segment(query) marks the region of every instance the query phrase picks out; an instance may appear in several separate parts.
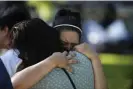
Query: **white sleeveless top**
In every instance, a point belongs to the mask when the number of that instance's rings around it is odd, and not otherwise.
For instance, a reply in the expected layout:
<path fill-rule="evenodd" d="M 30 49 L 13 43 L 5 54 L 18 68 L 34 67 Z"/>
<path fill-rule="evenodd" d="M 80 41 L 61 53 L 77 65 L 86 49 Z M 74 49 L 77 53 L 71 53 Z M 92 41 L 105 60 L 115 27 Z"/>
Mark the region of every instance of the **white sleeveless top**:
<path fill-rule="evenodd" d="M 18 66 L 22 63 L 22 59 L 21 59 L 18 57 L 19 53 L 20 52 L 16 49 L 11 49 L 9 50 L 2 55 L 0 57 L 4 64 L 6 68 L 8 73 L 9 73 L 10 77 L 11 77 L 16 73 Z"/>
<path fill-rule="evenodd" d="M 75 51 L 76 55 L 75 59 L 79 61 L 79 63 L 78 64 L 74 64 L 72 65 L 73 71 L 73 73 L 69 73 L 70 76 L 74 83 L 76 87 L 76 89 L 94 89 L 94 77 L 91 61 L 85 56 L 84 55 L 77 52 L 76 53 Z M 46 76 L 35 85 L 30 89 L 74 89 L 69 79 L 63 70 L 59 68 L 57 68 L 55 69 Z"/>

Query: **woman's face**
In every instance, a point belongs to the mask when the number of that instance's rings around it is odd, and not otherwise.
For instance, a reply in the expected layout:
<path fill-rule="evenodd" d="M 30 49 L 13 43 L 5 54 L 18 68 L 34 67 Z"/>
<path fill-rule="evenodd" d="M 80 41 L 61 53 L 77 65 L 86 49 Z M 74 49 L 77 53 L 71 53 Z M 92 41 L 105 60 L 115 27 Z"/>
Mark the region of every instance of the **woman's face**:
<path fill-rule="evenodd" d="M 73 49 L 73 47 L 79 44 L 79 34 L 77 32 L 68 30 L 64 30 L 60 32 L 60 38 L 63 46 L 65 50 L 69 50 L 68 51 Z"/>
<path fill-rule="evenodd" d="M 7 48 L 9 48 L 10 40 L 10 34 L 8 30 L 8 27 L 6 27 L 2 29 L 0 27 L 0 49 Z"/>

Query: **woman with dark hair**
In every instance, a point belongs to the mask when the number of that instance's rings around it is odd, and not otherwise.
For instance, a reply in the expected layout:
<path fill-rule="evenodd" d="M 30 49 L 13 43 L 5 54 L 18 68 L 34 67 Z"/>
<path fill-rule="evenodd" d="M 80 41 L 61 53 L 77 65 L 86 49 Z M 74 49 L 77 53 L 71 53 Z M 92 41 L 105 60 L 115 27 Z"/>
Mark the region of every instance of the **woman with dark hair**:
<path fill-rule="evenodd" d="M 33 19 L 29 21 L 26 21 L 19 23 L 15 25 L 14 26 L 12 30 L 13 30 L 13 41 L 12 39 L 13 46 L 11 46 L 15 49 L 18 49 L 20 53 L 20 58 L 24 59 L 23 61 L 25 65 L 25 67 L 27 67 L 39 62 L 43 59 L 49 56 L 50 54 L 51 56 L 53 52 L 61 52 L 61 48 L 60 43 L 58 32 L 44 23 L 45 22 L 39 19 Z M 37 59 L 39 60 L 36 60 Z"/>

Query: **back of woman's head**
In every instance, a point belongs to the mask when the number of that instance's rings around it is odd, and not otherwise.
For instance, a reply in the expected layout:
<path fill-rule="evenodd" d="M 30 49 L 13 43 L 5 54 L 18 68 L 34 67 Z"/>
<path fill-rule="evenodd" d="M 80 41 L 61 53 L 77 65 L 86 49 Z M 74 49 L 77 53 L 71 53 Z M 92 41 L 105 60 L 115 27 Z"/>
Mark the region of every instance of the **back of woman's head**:
<path fill-rule="evenodd" d="M 15 25 L 14 26 L 12 29 L 13 37 L 13 41 L 12 39 L 13 46 L 11 47 L 18 49 L 20 53 L 20 57 L 27 60 L 24 61 L 25 67 L 26 67 L 34 64 L 40 61 L 49 56 L 54 52 L 61 51 L 60 48 L 59 34 L 58 33 L 55 29 L 49 26 L 43 21 L 40 19 L 36 18 L 28 21 L 24 21 L 19 23 Z"/>

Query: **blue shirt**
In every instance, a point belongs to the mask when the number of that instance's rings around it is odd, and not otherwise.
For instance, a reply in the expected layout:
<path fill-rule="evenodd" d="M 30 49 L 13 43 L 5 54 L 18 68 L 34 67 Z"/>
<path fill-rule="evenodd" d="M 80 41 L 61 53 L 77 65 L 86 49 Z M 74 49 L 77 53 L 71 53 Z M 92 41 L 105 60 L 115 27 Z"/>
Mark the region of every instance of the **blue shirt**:
<path fill-rule="evenodd" d="M 0 89 L 13 89 L 13 87 L 11 81 L 11 80 L 7 71 L 2 61 L 1 60 L 0 58 Z"/>

